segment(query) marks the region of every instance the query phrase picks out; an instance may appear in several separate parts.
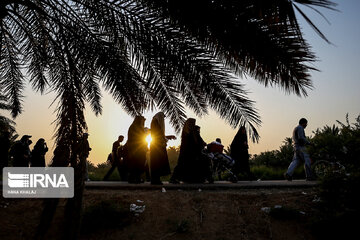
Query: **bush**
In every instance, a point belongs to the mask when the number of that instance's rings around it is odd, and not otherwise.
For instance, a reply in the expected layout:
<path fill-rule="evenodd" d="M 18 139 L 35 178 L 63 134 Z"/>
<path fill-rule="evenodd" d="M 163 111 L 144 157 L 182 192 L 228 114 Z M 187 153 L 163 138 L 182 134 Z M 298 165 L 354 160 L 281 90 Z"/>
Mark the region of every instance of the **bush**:
<path fill-rule="evenodd" d="M 347 239 L 357 235 L 358 225 L 358 217 L 360 213 L 360 194 L 358 190 L 360 183 L 360 173 L 359 169 L 357 169 L 346 175 L 336 174 L 325 176 L 320 183 L 319 187 L 321 200 L 318 204 L 319 213 L 314 216 L 311 222 L 311 228 L 315 235 L 322 239 Z"/>
<path fill-rule="evenodd" d="M 108 162 L 104 162 L 106 163 L 97 164 L 99 165 L 95 166 L 92 164 L 91 163 L 91 167 L 88 168 L 90 181 L 91 180 L 94 181 L 102 181 L 104 177 L 111 167 L 111 164 Z M 120 177 L 117 169 L 115 169 L 111 175 L 108 180 L 111 181 L 120 181 Z"/>

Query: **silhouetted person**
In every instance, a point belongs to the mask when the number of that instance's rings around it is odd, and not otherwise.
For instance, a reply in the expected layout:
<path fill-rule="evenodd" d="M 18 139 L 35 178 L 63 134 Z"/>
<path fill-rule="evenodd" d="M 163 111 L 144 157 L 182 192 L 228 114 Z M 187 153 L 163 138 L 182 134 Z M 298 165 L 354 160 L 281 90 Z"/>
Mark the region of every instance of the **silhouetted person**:
<path fill-rule="evenodd" d="M 231 158 L 234 159 L 235 163 L 233 170 L 234 174 L 237 175 L 241 173 L 241 174 L 245 175 L 248 179 L 252 180 L 252 173 L 250 172 L 248 146 L 248 141 L 246 132 L 246 128 L 243 126 L 241 126 L 234 138 L 230 146 Z"/>
<path fill-rule="evenodd" d="M 0 133 L 0 170 L 1 172 L 3 168 L 8 166 L 8 155 L 10 147 L 10 132 L 8 128 L 6 126 Z"/>
<path fill-rule="evenodd" d="M 200 127 L 195 125 L 196 119 L 190 118 L 186 120 L 183 128 L 181 136 L 181 141 L 180 152 L 177 165 L 174 170 L 173 174 L 170 180 L 171 183 L 179 183 L 180 180 L 185 182 L 194 183 L 200 183 L 204 182 L 207 177 L 212 181 L 211 177 L 207 175 L 209 175 L 209 169 L 208 162 L 204 161 L 205 159 L 202 153 L 203 148 L 206 144 L 203 140 L 200 135 Z"/>
<path fill-rule="evenodd" d="M 13 166 L 16 167 L 29 167 L 30 158 L 31 156 L 29 145 L 33 142 L 29 139 L 32 137 L 28 135 L 24 135 L 19 141 L 16 141 L 10 150 L 10 155 L 13 159 Z"/>
<path fill-rule="evenodd" d="M 104 178 L 104 180 L 107 180 L 115 169 L 116 167 L 118 170 L 119 174 L 122 181 L 127 181 L 127 172 L 123 163 L 124 150 L 124 146 L 120 143 L 124 141 L 124 136 L 120 135 L 118 138 L 118 140 L 113 143 L 111 157 L 111 167 L 107 173 Z"/>
<path fill-rule="evenodd" d="M 31 167 L 44 167 L 46 166 L 45 161 L 45 155 L 48 150 L 47 144 L 43 138 L 40 138 L 36 143 L 31 153 Z"/>
<path fill-rule="evenodd" d="M 87 159 L 91 150 L 88 140 L 89 133 L 83 133 L 82 137 L 79 139 L 78 144 L 78 153 L 80 160 L 82 171 L 85 171 L 84 180 L 88 181 L 90 180 L 88 176 L 88 166 Z"/>
<path fill-rule="evenodd" d="M 59 142 L 56 147 L 53 153 L 53 156 L 52 161 L 50 165 L 52 167 L 65 167 L 69 166 L 70 160 L 70 146 L 61 142 Z"/>
<path fill-rule="evenodd" d="M 294 128 L 292 138 L 293 142 L 294 154 L 292 161 L 289 166 L 287 171 L 284 175 L 287 180 L 291 181 L 293 173 L 296 168 L 300 163 L 300 162 L 304 162 L 304 167 L 307 181 L 308 180 L 313 180 L 312 174 L 311 171 L 311 161 L 309 156 L 306 150 L 306 145 L 308 145 L 311 143 L 306 138 L 304 129 L 307 127 L 308 122 L 305 118 L 301 118 L 299 121 L 299 125 L 298 126 Z"/>
<path fill-rule="evenodd" d="M 151 134 L 152 140 L 150 144 L 150 168 L 151 184 L 156 184 L 161 185 L 162 183 L 160 179 L 161 176 L 165 176 L 171 173 L 166 149 L 167 141 L 171 139 L 176 139 L 176 137 L 171 135 L 172 136 L 165 136 L 165 124 L 164 120 L 165 116 L 163 112 L 158 112 L 153 118 L 151 124 Z"/>
<path fill-rule="evenodd" d="M 146 135 L 144 125 L 146 119 L 142 116 L 136 116 L 128 131 L 128 139 L 125 145 L 125 162 L 129 172 L 128 183 L 139 183 L 143 182 L 141 176 L 145 170 L 146 154 L 147 148 Z"/>

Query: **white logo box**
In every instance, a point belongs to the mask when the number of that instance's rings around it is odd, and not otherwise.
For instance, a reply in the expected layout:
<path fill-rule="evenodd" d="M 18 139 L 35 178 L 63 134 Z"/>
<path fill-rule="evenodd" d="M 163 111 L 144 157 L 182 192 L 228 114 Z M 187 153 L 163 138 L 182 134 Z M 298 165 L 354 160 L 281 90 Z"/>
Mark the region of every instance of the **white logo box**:
<path fill-rule="evenodd" d="M 3 197 L 6 198 L 72 198 L 74 195 L 74 169 L 71 167 L 30 167 L 32 168 L 24 167 L 5 167 L 3 170 Z"/>

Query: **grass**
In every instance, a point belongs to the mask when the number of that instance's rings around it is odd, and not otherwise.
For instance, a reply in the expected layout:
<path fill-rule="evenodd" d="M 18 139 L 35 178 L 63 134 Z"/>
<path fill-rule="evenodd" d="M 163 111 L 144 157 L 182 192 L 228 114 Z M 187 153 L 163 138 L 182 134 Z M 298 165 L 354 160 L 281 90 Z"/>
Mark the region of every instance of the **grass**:
<path fill-rule="evenodd" d="M 279 168 L 275 168 L 264 166 L 254 166 L 251 168 L 251 172 L 255 175 L 256 179 L 267 180 L 284 180 L 284 173 L 285 173 L 287 169 Z M 304 179 L 305 175 L 303 167 L 299 166 L 295 171 L 293 175 L 294 180 L 295 179 Z"/>

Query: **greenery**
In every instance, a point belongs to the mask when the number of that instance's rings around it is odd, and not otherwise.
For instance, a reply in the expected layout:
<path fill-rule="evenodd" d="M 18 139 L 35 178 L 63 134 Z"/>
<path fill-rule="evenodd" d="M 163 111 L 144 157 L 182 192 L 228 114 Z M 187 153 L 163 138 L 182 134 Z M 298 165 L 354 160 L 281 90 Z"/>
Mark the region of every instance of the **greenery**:
<path fill-rule="evenodd" d="M 279 150 L 276 150 L 263 152 L 258 155 L 253 155 L 251 158 L 250 162 L 252 166 L 265 166 L 273 168 L 287 168 L 289 164 L 289 159 L 292 159 L 294 152 L 293 153 L 292 139 L 290 138 L 286 138 L 283 142 L 283 143 L 279 148 Z"/>
<path fill-rule="evenodd" d="M 360 194 L 359 190 L 360 182 L 360 115 L 356 117 L 354 123 L 350 123 L 347 113 L 345 124 L 340 121 L 331 126 L 326 126 L 317 129 L 309 139 L 312 145 L 308 146 L 308 150 L 313 161 L 323 160 L 339 162 L 346 167 L 346 171 L 333 172 L 320 179 L 319 190 L 320 201 L 317 205 L 316 213 L 312 217 L 309 227 L 318 239 L 350 239 L 357 235 L 358 225 L 358 217 L 360 213 Z M 291 138 L 286 138 L 279 150 L 264 152 L 258 155 L 254 155 L 251 160 L 251 170 L 257 178 L 266 179 L 283 179 L 283 173 L 286 169 L 292 158 L 292 154 Z M 281 218 L 295 216 L 293 211 L 284 211 L 284 209 L 276 209 L 275 216 Z M 294 173 L 294 178 L 304 178 L 304 173 L 303 166 L 299 166 Z"/>
<path fill-rule="evenodd" d="M 346 118 L 346 123 L 342 123 L 341 121 L 337 121 L 338 126 L 335 125 L 331 126 L 326 126 L 313 132 L 314 136 L 310 139 L 313 145 L 309 147 L 309 152 L 313 160 L 315 161 L 320 159 L 332 161 L 337 161 L 344 165 L 350 169 L 358 169 L 360 166 L 360 115 L 355 119 L 355 123 L 350 123 L 347 113 Z"/>
<path fill-rule="evenodd" d="M 0 114 L 0 171 L 3 167 L 8 166 L 12 164 L 9 162 L 8 152 L 10 148 L 15 141 L 17 139 L 18 135 L 15 128 L 16 123 L 12 120 Z M 7 103 L 6 99 L 7 98 L 0 93 L 0 110 L 8 111 L 11 110 L 11 106 Z M 1 170 L 0 174 L 2 176 L 2 172 Z"/>
<path fill-rule="evenodd" d="M 345 124 L 340 121 L 337 121 L 337 125 L 329 126 L 327 125 L 314 131 L 313 136 L 309 137 L 309 140 L 312 144 L 307 147 L 309 153 L 313 163 L 319 160 L 336 161 L 347 167 L 346 169 L 358 171 L 360 164 L 360 115 L 355 118 L 355 123 L 350 123 L 347 113 Z M 269 151 L 263 152 L 258 155 L 253 155 L 250 161 L 251 169 L 256 176 L 262 179 L 283 179 L 282 175 L 287 168 L 293 157 L 292 138 L 286 138 L 278 150 Z M 294 178 L 305 176 L 300 171 L 303 166 L 299 166 L 299 167 L 294 174 Z"/>
<path fill-rule="evenodd" d="M 358 233 L 358 219 L 360 212 L 360 195 L 359 191 L 360 181 L 360 173 L 359 169 L 352 169 L 351 173 L 340 175 L 341 174 L 328 175 L 323 179 L 322 179 L 319 187 L 320 193 L 320 201 L 317 205 L 318 209 L 318 213 L 313 216 L 310 223 L 310 227 L 314 234 L 316 236 L 320 239 L 350 239 Z"/>

